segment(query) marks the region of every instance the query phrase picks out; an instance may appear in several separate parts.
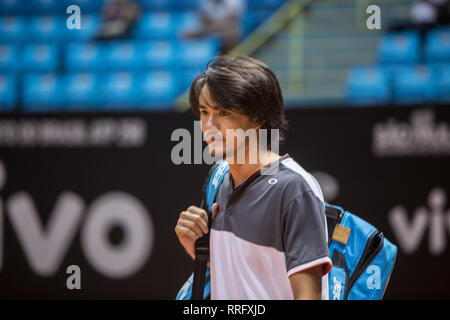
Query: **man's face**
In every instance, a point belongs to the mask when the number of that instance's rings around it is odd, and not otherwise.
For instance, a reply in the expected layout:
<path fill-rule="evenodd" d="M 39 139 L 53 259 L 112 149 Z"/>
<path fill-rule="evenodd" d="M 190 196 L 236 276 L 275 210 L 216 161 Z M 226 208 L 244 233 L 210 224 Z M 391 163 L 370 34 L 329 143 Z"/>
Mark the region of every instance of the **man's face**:
<path fill-rule="evenodd" d="M 242 139 L 233 139 L 233 150 L 227 150 L 227 144 L 226 140 L 227 130 L 231 129 L 232 130 L 241 129 L 245 131 L 252 128 L 256 129 L 260 127 L 260 125 L 252 120 L 247 116 L 235 111 L 216 108 L 217 105 L 210 95 L 207 85 L 204 85 L 199 98 L 199 105 L 200 119 L 203 136 L 208 145 L 212 157 L 226 158 L 233 154 L 236 156 L 238 152 L 243 150 L 245 143 L 239 143 L 240 140 L 246 141 Z"/>

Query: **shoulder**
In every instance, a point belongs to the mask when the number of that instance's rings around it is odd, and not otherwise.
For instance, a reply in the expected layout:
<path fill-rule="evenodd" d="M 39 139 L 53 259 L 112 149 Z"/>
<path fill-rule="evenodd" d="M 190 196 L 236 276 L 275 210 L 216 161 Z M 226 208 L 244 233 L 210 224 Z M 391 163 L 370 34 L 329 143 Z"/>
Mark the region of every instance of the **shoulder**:
<path fill-rule="evenodd" d="M 289 157 L 280 162 L 279 170 L 277 177 L 283 190 L 283 202 L 288 203 L 302 195 L 306 194 L 310 194 L 314 196 L 323 203 L 324 201 L 322 191 L 319 184 L 312 174 L 307 171 L 297 162 L 293 158 Z"/>

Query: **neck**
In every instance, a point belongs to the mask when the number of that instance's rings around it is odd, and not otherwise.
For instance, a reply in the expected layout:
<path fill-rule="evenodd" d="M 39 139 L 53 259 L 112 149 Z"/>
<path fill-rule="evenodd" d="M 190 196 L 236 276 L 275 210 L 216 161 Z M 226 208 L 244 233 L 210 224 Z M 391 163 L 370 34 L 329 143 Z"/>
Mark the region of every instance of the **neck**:
<path fill-rule="evenodd" d="M 278 154 L 271 151 L 263 152 L 258 151 L 257 156 L 256 163 L 249 163 L 248 158 L 248 153 L 246 149 L 245 163 L 241 164 L 236 161 L 229 161 L 229 171 L 232 177 L 233 181 L 233 188 L 235 188 L 249 177 L 253 172 L 266 165 L 274 161 L 278 160 L 281 156 Z"/>

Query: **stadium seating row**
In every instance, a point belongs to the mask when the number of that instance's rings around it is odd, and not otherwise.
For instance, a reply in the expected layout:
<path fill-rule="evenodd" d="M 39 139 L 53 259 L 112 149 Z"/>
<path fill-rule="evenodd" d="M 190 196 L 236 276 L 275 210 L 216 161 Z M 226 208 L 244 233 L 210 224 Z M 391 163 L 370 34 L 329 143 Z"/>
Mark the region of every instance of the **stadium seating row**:
<path fill-rule="evenodd" d="M 82 12 L 99 12 L 104 4 L 107 0 L 29 0 L 25 1 L 21 0 L 0 0 L 0 12 L 9 14 L 40 13 L 52 13 L 65 12 L 66 8 L 71 5 L 78 5 Z M 136 1 L 144 11 L 163 11 L 167 10 L 171 11 L 182 10 L 191 10 L 195 9 L 199 6 L 200 0 L 138 0 Z M 249 9 L 273 9 L 279 7 L 285 0 L 246 0 Z"/>
<path fill-rule="evenodd" d="M 440 28 L 432 29 L 427 34 L 425 42 L 422 46 L 419 35 L 416 31 L 410 31 L 395 33 L 389 33 L 383 36 L 379 46 L 378 55 L 380 63 L 389 63 L 393 64 L 402 63 L 416 63 L 424 60 L 427 61 L 443 61 L 450 60 L 450 27 L 442 27 Z"/>
<path fill-rule="evenodd" d="M 40 41 L 53 42 L 63 42 L 84 41 L 91 40 L 95 35 L 101 24 L 101 17 L 97 14 L 81 14 L 81 29 L 70 29 L 66 27 L 67 16 L 61 15 L 40 15 L 28 17 L 26 16 L 0 16 L 0 43 Z M 168 40 L 178 40 L 184 31 L 194 29 L 198 26 L 198 18 L 194 11 L 184 11 L 182 12 L 156 12 L 144 13 L 140 19 L 131 31 L 130 38 L 143 39 Z M 271 14 L 271 10 L 255 10 L 246 14 L 241 24 L 245 34 L 252 30 Z"/>
<path fill-rule="evenodd" d="M 346 85 L 346 91 L 347 101 L 353 105 L 373 105 L 390 103 L 399 104 L 409 104 L 433 102 L 438 103 L 450 102 L 450 27 L 441 27 L 430 30 L 426 35 L 424 43 L 422 43 L 419 34 L 414 30 L 384 34 L 378 46 L 378 66 L 355 66 L 349 73 Z"/>
<path fill-rule="evenodd" d="M 191 82 L 197 71 L 187 71 L 176 73 L 165 71 L 154 71 L 152 72 L 121 72 L 91 73 L 72 73 L 66 74 L 54 73 L 26 74 L 20 77 L 14 74 L 0 74 L 0 110 L 13 110 L 20 101 L 23 111 L 58 110 L 109 110 L 117 108 L 131 109 L 135 108 L 156 110 L 173 107 L 173 101 L 186 88 L 186 84 Z"/>
<path fill-rule="evenodd" d="M 359 67 L 354 67 L 350 72 L 347 83 L 347 98 L 349 103 L 355 105 L 369 105 L 388 104 L 392 102 L 395 104 L 415 104 L 431 102 L 438 103 L 446 103 L 450 102 L 450 63 L 445 64 L 417 65 L 402 65 Z"/>
<path fill-rule="evenodd" d="M 206 39 L 197 41 L 175 42 L 145 41 L 147 42 L 118 41 L 104 44 L 83 42 L 79 43 L 72 43 L 65 46 L 59 46 L 55 44 L 29 44 L 23 47 L 12 45 L 0 45 L 0 72 L 27 72 L 31 71 L 50 72 L 57 71 L 61 69 L 81 71 L 112 70 L 135 70 L 142 71 L 148 69 L 160 69 L 165 68 L 170 69 L 203 68 L 208 60 L 217 54 L 219 47 L 218 41 L 214 39 Z"/>
<path fill-rule="evenodd" d="M 44 107 L 65 108 L 78 108 L 89 107 L 95 109 L 100 108 L 131 107 L 140 105 L 146 108 L 162 108 L 169 107 L 178 94 L 187 87 L 199 70 L 188 70 L 176 72 L 161 71 L 143 72 L 114 72 L 94 73 L 90 72 L 61 74 L 54 73 L 46 74 L 26 74 L 22 77 L 4 74 L 0 76 L 0 104 L 4 110 L 11 109 L 18 103 L 19 99 L 23 104 L 25 110 L 37 110 Z M 405 65 L 385 67 L 355 67 L 350 74 L 347 84 L 349 102 L 353 104 L 362 104 L 369 105 L 386 104 L 392 101 L 397 104 L 410 104 L 432 102 L 440 103 L 450 102 L 450 64 L 445 64 L 409 66 Z"/>
<path fill-rule="evenodd" d="M 198 23 L 197 10 L 201 0 L 136 0 L 141 7 L 142 15 L 125 40 L 115 40 L 111 42 L 95 42 L 94 38 L 101 25 L 100 11 L 107 0 L 0 0 L 0 111 L 12 110 L 17 107 L 25 111 L 50 110 L 83 110 L 144 108 L 153 109 L 173 107 L 173 102 L 190 84 L 194 76 L 203 70 L 207 61 L 219 52 L 219 37 L 211 37 L 206 39 L 181 41 L 180 37 L 184 30 L 195 29 Z M 246 0 L 248 9 L 242 22 L 243 35 L 248 34 L 286 0 Z M 65 9 L 70 5 L 78 5 L 81 10 L 81 29 L 69 29 L 66 25 L 67 14 Z"/>

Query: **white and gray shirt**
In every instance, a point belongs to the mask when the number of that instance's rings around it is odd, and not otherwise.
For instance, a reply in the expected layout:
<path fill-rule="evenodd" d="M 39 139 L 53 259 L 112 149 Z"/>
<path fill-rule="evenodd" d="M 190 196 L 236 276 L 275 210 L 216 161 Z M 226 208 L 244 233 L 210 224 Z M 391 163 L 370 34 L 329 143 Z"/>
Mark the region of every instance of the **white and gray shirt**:
<path fill-rule="evenodd" d="M 256 171 L 235 189 L 229 171 L 225 176 L 217 195 L 218 213 L 212 223 L 210 239 L 211 299 L 234 299 L 238 300 L 253 299 L 293 299 L 289 276 L 315 266 L 323 265 L 322 292 L 322 299 L 328 299 L 328 280 L 327 274 L 331 266 L 327 242 L 327 229 L 323 196 L 319 185 L 313 176 L 305 170 L 287 154 L 279 159 Z M 261 170 L 273 170 L 273 175 L 261 174 Z"/>

